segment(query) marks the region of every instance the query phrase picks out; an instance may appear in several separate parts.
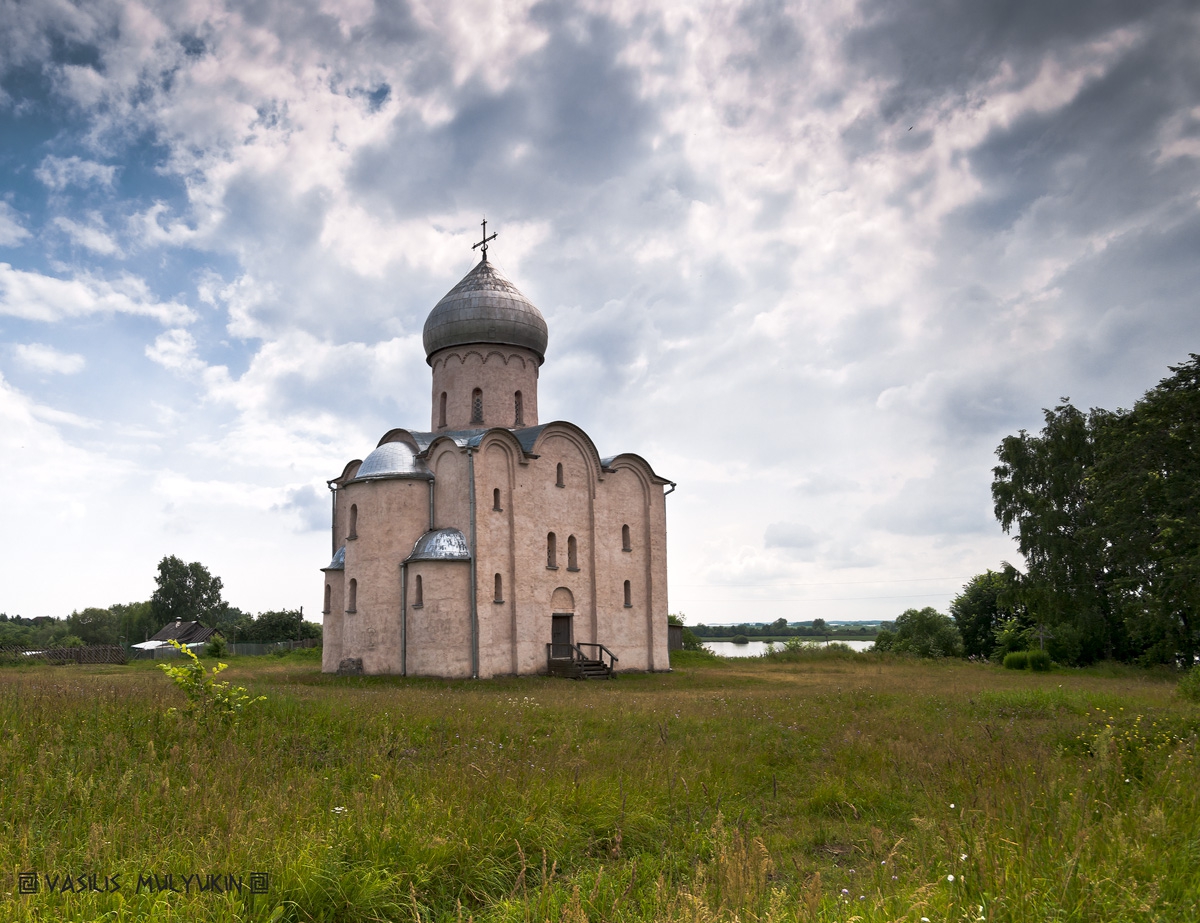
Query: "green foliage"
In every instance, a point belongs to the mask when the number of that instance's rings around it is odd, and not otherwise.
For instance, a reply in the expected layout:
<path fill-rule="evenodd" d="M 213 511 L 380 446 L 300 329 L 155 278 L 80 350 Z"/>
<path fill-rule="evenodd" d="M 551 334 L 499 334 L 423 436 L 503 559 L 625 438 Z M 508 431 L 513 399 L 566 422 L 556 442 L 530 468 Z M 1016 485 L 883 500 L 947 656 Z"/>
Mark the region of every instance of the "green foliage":
<path fill-rule="evenodd" d="M 1038 672 L 1047 672 L 1051 670 L 1052 666 L 1052 660 L 1049 654 L 1043 650 L 1038 649 L 1027 651 L 1027 657 L 1028 665 L 1031 670 Z"/>
<path fill-rule="evenodd" d="M 205 647 L 205 655 L 212 658 L 219 658 L 225 655 L 227 651 L 227 645 L 223 636 L 218 633 L 214 633 Z"/>
<path fill-rule="evenodd" d="M 236 642 L 267 643 L 279 641 L 302 640 L 321 637 L 321 625 L 303 621 L 302 610 L 279 610 L 260 613 L 257 618 L 241 624 L 238 628 Z"/>
<path fill-rule="evenodd" d="M 200 562 L 186 563 L 174 555 L 162 558 L 158 566 L 158 573 L 155 579 L 157 586 L 150 600 L 154 617 L 160 628 L 172 621 L 198 621 L 209 626 L 213 625 L 214 617 L 223 611 L 225 607 L 221 597 L 222 583 L 221 578 L 213 576 Z"/>
<path fill-rule="evenodd" d="M 1019 670 L 1024 670 L 1029 668 L 1029 659 L 1027 651 L 1013 651 L 1004 655 L 1003 662 L 1004 669 Z"/>
<path fill-rule="evenodd" d="M 1127 411 L 1078 410 L 1066 401 L 1045 413 L 1045 426 L 1037 437 L 1023 432 L 1000 443 L 992 490 L 996 515 L 1005 531 L 1014 531 L 1027 571 L 1017 579 L 1012 599 L 1027 610 L 1030 622 L 1049 628 L 1051 655 L 1065 663 L 1089 663 L 1103 658 L 1150 663 L 1190 663 L 1200 649 L 1200 582 L 1194 578 L 1200 567 L 1200 441 L 1200 357 L 1194 354 Z"/>
<path fill-rule="evenodd" d="M 881 631 L 875 639 L 875 650 L 930 658 L 962 656 L 962 642 L 958 630 L 952 620 L 931 607 L 918 610 L 909 608 L 895 620 L 895 631 Z"/>
<path fill-rule="evenodd" d="M 826 631 L 828 628 L 826 621 L 822 618 L 814 618 L 811 625 L 813 631 L 818 633 Z"/>
<path fill-rule="evenodd" d="M 749 640 L 747 636 L 743 634 L 738 634 L 731 637 L 731 642 L 735 644 L 748 644 Z"/>
<path fill-rule="evenodd" d="M 266 700 L 265 696 L 252 697 L 244 687 L 217 682 L 216 678 L 228 665 L 220 662 L 207 672 L 199 659 L 190 649 L 174 640 L 169 640 L 170 644 L 180 652 L 184 659 L 181 664 L 163 663 L 157 665 L 185 694 L 187 703 L 182 712 L 204 725 L 212 719 L 235 725 L 239 721 L 246 707 Z M 167 713 L 175 713 L 173 706 Z"/>
<path fill-rule="evenodd" d="M 1200 669 L 1194 666 L 1186 671 L 1178 683 L 1176 689 L 1179 696 L 1191 702 L 1200 703 Z"/>
<path fill-rule="evenodd" d="M 950 613 L 961 635 L 964 655 L 969 657 L 986 658 L 992 655 L 996 643 L 995 634 L 1001 620 L 1015 615 L 1011 607 L 1001 603 L 1001 597 L 1012 590 L 1011 568 L 998 573 L 989 569 L 985 573 L 974 576 L 964 587 L 962 592 L 950 603 Z"/>

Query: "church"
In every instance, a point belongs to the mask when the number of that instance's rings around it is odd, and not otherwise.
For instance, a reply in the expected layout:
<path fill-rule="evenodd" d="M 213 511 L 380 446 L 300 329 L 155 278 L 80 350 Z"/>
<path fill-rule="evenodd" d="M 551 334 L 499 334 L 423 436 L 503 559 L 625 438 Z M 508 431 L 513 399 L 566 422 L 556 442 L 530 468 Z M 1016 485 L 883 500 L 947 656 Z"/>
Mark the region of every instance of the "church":
<path fill-rule="evenodd" d="M 587 434 L 569 421 L 539 423 L 537 385 L 549 337 L 543 314 L 488 260 L 485 222 L 480 262 L 436 304 L 423 326 L 423 343 L 433 379 L 429 430 L 391 429 L 364 459 L 351 461 L 329 485 L 332 491 L 332 561 L 324 570 L 323 672 L 469 678 L 552 673 L 580 678 L 669 669 L 665 497 L 676 487 L 635 453 L 602 457 Z"/>

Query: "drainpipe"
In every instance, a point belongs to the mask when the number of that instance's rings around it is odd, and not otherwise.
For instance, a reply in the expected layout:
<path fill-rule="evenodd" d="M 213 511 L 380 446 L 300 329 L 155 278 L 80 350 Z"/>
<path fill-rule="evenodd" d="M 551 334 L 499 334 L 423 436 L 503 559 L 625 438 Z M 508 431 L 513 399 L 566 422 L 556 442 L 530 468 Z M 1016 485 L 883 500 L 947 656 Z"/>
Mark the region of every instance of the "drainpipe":
<path fill-rule="evenodd" d="M 332 545 L 331 556 L 336 555 L 338 546 L 336 531 L 336 480 L 327 480 L 327 486 L 331 492 L 331 541 Z"/>
<path fill-rule="evenodd" d="M 400 566 L 401 572 L 402 605 L 401 612 L 401 676 L 407 676 L 406 666 L 407 590 L 407 562 L 402 562 Z"/>
<path fill-rule="evenodd" d="M 473 453 L 469 446 L 467 450 L 469 489 L 470 549 L 470 614 L 472 673 L 472 679 L 479 679 L 479 653 L 478 630 L 476 538 L 476 496 Z"/>
<path fill-rule="evenodd" d="M 433 479 L 428 480 L 429 490 L 429 523 L 428 527 L 429 531 L 433 531 L 435 527 L 435 483 Z"/>
<path fill-rule="evenodd" d="M 664 493 L 664 497 L 669 495 L 674 492 L 677 486 L 676 482 L 668 482 L 671 488 Z"/>

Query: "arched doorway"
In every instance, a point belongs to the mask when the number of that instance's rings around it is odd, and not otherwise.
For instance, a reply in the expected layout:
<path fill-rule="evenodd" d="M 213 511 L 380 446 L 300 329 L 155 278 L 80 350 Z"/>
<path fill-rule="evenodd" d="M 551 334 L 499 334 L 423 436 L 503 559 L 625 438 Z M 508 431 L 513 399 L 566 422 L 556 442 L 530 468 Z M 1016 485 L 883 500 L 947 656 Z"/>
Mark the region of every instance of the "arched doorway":
<path fill-rule="evenodd" d="M 554 590 L 551 601 L 551 658 L 556 659 L 570 659 L 572 655 L 574 601 L 572 592 L 563 586 Z"/>

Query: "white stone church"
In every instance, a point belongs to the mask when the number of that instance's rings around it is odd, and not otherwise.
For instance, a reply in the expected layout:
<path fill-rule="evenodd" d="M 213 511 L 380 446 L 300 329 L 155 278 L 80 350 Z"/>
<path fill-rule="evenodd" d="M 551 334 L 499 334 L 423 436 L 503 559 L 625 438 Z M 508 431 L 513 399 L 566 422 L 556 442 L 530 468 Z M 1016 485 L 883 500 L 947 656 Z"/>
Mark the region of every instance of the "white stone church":
<path fill-rule="evenodd" d="M 547 324 L 538 309 L 487 259 L 486 230 L 481 261 L 435 306 L 424 325 L 424 346 L 433 375 L 430 430 L 392 429 L 364 459 L 351 461 L 330 485 L 333 492 L 333 561 L 324 569 L 324 670 L 460 678 L 553 672 L 574 676 L 606 676 L 617 670 L 668 670 L 665 495 L 675 488 L 637 454 L 602 457 L 586 433 L 570 422 L 539 423 L 537 384 L 548 340 Z"/>

